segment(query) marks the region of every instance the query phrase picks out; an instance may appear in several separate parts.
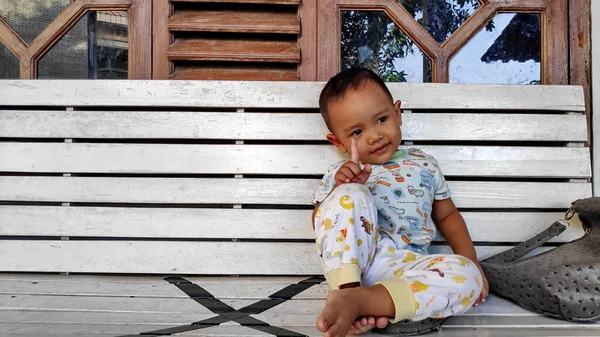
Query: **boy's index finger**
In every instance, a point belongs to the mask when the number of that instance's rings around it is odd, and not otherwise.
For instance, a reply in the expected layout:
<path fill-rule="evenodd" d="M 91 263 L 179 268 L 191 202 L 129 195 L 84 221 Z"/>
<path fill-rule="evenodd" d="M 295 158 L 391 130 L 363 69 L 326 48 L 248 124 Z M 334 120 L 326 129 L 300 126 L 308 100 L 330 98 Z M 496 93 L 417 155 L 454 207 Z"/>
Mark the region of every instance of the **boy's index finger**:
<path fill-rule="evenodd" d="M 359 161 L 359 155 L 357 143 L 355 139 L 352 139 L 351 142 L 351 161 L 355 163 L 360 166 Z"/>

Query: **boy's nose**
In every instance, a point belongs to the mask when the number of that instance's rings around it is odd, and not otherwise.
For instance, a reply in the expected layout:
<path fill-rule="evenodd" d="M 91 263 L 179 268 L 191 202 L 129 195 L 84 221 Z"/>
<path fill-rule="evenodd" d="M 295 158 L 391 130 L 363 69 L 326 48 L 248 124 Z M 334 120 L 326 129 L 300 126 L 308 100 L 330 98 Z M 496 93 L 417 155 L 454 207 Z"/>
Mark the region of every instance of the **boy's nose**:
<path fill-rule="evenodd" d="M 369 144 L 371 145 L 376 143 L 382 139 L 382 136 L 380 134 L 376 133 L 370 133 L 369 136 L 368 141 L 369 139 Z"/>

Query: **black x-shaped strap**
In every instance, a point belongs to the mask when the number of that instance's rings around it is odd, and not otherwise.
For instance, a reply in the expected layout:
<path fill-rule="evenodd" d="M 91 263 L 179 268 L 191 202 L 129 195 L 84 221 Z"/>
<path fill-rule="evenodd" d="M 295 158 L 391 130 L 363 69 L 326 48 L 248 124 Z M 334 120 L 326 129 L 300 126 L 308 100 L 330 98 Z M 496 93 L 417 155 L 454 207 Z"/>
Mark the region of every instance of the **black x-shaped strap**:
<path fill-rule="evenodd" d="M 187 325 L 142 333 L 138 335 L 130 335 L 122 337 L 137 336 L 166 336 L 178 333 L 216 326 L 229 321 L 234 321 L 243 326 L 251 328 L 271 334 L 280 337 L 302 337 L 306 335 L 271 325 L 265 322 L 250 316 L 254 314 L 259 314 L 285 302 L 293 297 L 315 285 L 323 282 L 324 278 L 320 276 L 313 277 L 288 286 L 262 300 L 237 310 L 226 304 L 198 285 L 178 276 L 171 276 L 164 279 L 179 288 L 191 298 L 217 315 L 217 316 Z"/>

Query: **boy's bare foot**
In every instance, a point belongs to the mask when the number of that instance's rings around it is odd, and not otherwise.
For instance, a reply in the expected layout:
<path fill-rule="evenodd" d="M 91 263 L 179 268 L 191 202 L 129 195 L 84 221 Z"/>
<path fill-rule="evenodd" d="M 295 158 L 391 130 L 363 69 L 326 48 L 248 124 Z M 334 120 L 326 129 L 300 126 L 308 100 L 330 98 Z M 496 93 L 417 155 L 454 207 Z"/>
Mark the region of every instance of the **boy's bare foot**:
<path fill-rule="evenodd" d="M 357 293 L 353 291 L 360 288 L 351 288 L 349 289 L 345 289 L 335 290 L 330 293 L 327 298 L 325 307 L 317 319 L 316 325 L 319 331 L 323 332 L 325 337 L 342 337 L 346 336 L 355 319 L 359 316 L 360 308 L 355 295 Z"/>
<path fill-rule="evenodd" d="M 362 317 L 358 322 L 361 328 L 355 330 L 357 332 L 364 333 L 363 329 L 370 325 L 373 327 L 387 324 L 387 317 L 395 317 L 395 309 L 388 292 L 383 286 L 378 285 L 371 287 L 363 287 L 335 290 L 330 293 L 327 299 L 325 307 L 317 319 L 316 325 L 319 330 L 324 333 L 324 337 L 345 337 L 354 325 L 357 317 L 364 316 L 373 316 L 372 323 L 368 321 L 372 318 L 365 318 L 365 325 L 363 326 Z M 382 317 L 377 319 L 373 317 Z M 383 320 L 385 317 L 385 324 Z"/>
<path fill-rule="evenodd" d="M 381 329 L 388 325 L 388 318 L 384 317 L 376 317 L 371 316 L 369 317 L 363 317 L 355 320 L 350 329 L 349 334 L 352 335 L 358 335 L 363 334 L 371 330 L 376 327 Z M 340 285 L 340 289 L 352 288 L 359 287 L 361 283 L 352 283 L 348 284 Z"/>

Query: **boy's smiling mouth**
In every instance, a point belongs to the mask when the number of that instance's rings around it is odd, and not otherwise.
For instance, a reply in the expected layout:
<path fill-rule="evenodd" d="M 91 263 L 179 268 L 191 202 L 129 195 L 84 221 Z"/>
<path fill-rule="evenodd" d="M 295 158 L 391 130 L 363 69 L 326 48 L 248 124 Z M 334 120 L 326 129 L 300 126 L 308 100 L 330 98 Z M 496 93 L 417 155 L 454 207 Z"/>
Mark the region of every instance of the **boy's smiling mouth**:
<path fill-rule="evenodd" d="M 377 148 L 373 151 L 371 152 L 374 154 L 380 154 L 385 152 L 390 144 L 391 143 L 387 143 Z"/>

